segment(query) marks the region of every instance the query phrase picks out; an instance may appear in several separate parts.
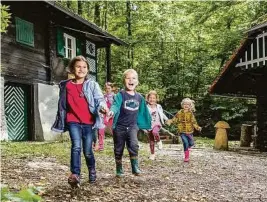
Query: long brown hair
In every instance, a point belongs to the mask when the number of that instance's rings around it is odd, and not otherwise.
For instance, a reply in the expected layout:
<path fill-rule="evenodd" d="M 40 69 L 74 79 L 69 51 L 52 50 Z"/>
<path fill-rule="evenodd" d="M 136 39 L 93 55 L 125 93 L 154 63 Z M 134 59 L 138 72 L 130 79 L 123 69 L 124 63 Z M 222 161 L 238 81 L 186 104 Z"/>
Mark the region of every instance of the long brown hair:
<path fill-rule="evenodd" d="M 80 55 L 81 56 L 77 56 L 72 59 L 69 63 L 68 68 L 71 73 L 74 73 L 74 67 L 76 62 L 78 61 L 82 61 L 86 63 L 88 71 L 89 73 L 89 64 L 85 57 L 84 57 Z"/>

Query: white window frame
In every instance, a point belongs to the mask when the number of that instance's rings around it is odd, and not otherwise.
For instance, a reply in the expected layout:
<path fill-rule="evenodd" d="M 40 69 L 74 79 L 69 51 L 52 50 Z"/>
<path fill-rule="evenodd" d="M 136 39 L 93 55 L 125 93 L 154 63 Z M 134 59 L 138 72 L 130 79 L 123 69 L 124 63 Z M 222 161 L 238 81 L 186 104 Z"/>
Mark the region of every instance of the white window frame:
<path fill-rule="evenodd" d="M 67 58 L 71 59 L 76 56 L 76 38 L 65 33 L 64 33 L 63 37 L 64 36 L 65 43 L 64 48 L 65 54 L 65 58 Z M 72 40 L 71 41 L 71 48 L 68 48 L 68 39 Z M 72 51 L 71 52 L 71 55 L 69 55 L 69 51 L 68 50 Z"/>

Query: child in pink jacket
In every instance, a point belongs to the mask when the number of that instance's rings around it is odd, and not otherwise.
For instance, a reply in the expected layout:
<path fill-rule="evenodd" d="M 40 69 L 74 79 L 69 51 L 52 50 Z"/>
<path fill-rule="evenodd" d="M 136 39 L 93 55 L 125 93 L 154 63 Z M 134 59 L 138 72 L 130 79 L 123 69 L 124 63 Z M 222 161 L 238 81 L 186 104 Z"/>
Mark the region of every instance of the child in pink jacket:
<path fill-rule="evenodd" d="M 110 108 L 113 103 L 114 97 L 114 93 L 112 91 L 112 84 L 109 82 L 108 81 L 105 85 L 105 89 L 106 93 L 104 95 L 105 100 L 107 104 L 107 107 Z M 103 128 L 98 130 L 98 140 L 99 144 L 98 149 L 99 151 L 103 151 L 104 149 L 105 130 L 105 128 Z M 106 126 L 112 127 L 113 122 L 113 118 L 107 119 L 105 115 L 104 119 L 104 123 L 106 127 L 108 127 Z"/>

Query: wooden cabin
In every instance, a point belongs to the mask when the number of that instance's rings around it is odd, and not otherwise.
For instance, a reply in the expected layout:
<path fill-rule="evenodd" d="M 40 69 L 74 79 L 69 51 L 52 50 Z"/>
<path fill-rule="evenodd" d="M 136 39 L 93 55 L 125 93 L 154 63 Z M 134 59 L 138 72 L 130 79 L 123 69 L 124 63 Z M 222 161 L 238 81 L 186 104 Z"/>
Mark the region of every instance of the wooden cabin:
<path fill-rule="evenodd" d="M 12 16 L 10 25 L 8 26 L 7 33 L 1 35 L 1 110 L 1 140 L 13 140 L 17 141 L 28 140 L 53 140 L 56 136 L 50 132 L 51 125 L 55 118 L 58 96 L 58 82 L 68 77 L 67 65 L 70 59 L 77 55 L 82 55 L 87 58 L 90 65 L 90 77 L 97 80 L 97 49 L 106 49 L 106 63 L 107 81 L 110 81 L 111 57 L 111 45 L 127 45 L 122 40 L 108 33 L 92 23 L 64 8 L 57 3 L 52 1 L 3 1 L 2 5 L 8 5 Z"/>
<path fill-rule="evenodd" d="M 210 88 L 210 93 L 212 94 L 232 96 L 252 97 L 256 98 L 257 112 L 257 132 L 255 144 L 255 147 L 261 151 L 267 151 L 267 22 L 264 22 L 253 27 L 247 31 L 246 36 L 242 41 L 238 49 L 234 53 L 230 59 L 226 64 L 222 70 L 220 74 L 213 83 Z"/>

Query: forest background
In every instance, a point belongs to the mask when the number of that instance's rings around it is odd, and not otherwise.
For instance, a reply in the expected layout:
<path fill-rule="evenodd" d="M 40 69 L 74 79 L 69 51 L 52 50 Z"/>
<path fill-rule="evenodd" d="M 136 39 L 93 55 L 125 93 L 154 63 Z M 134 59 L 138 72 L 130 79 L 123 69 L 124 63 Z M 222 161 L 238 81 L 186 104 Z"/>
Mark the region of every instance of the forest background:
<path fill-rule="evenodd" d="M 173 114 L 179 109 L 181 100 L 185 97 L 190 97 L 196 101 L 196 116 L 199 123 L 203 128 L 202 136 L 215 137 L 214 126 L 217 121 L 225 119 L 231 126 L 229 138 L 238 139 L 240 135 L 240 124 L 256 122 L 256 107 L 254 98 L 244 99 L 245 98 L 211 96 L 208 92 L 209 87 L 219 74 L 225 63 L 240 44 L 241 39 L 245 36 L 247 30 L 251 27 L 267 20 L 267 1 L 80 1 L 74 0 L 72 1 L 57 1 L 61 5 L 128 43 L 130 46 L 113 46 L 112 50 L 111 79 L 117 86 L 122 89 L 122 73 L 129 68 L 134 68 L 139 74 L 139 85 L 137 90 L 145 95 L 150 90 L 156 90 L 160 96 L 160 102 L 167 111 Z M 106 76 L 105 54 L 104 50 L 98 50 L 98 82 L 104 87 Z M 1 6 L 1 32 L 5 31 L 10 14 L 8 8 Z"/>

